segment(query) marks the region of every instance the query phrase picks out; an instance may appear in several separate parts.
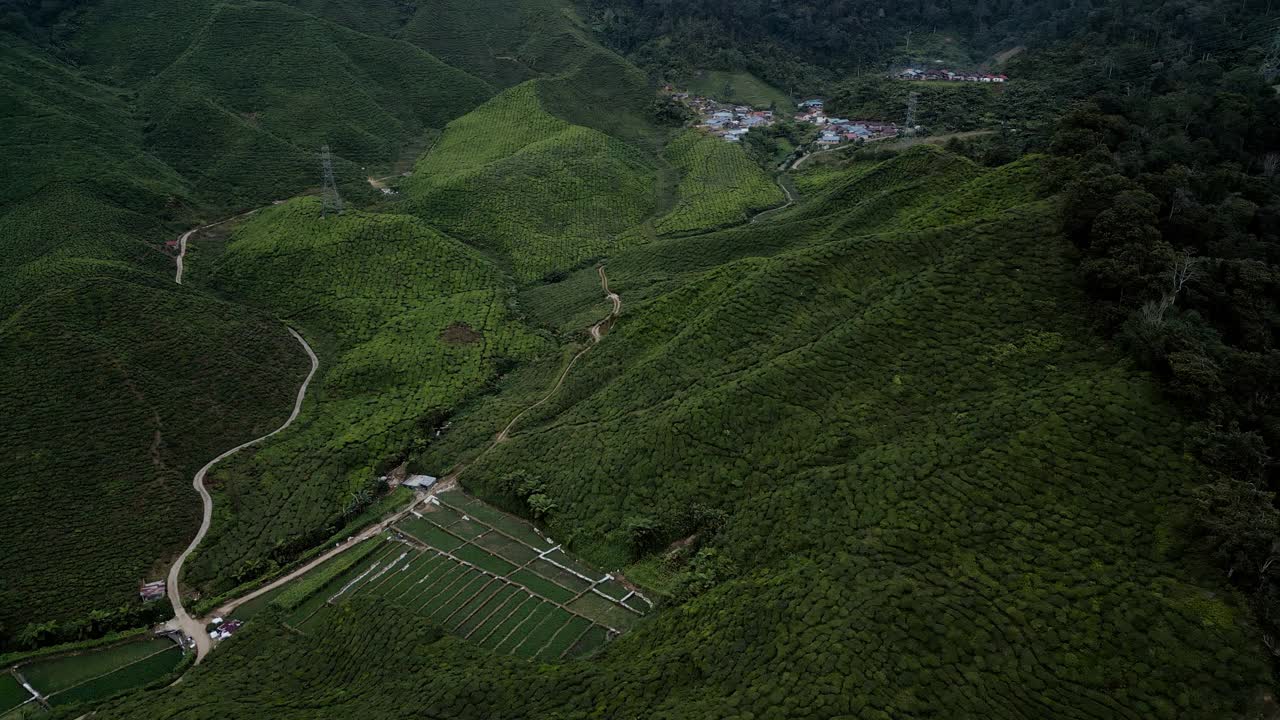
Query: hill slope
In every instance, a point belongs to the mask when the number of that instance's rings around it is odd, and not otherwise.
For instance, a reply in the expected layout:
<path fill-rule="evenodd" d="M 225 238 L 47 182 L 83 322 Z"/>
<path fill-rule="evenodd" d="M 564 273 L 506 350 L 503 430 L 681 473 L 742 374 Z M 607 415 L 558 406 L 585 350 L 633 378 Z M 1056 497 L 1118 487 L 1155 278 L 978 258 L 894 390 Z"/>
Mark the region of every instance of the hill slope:
<path fill-rule="evenodd" d="M 1180 433 L 1149 380 L 1105 349 L 1086 327 L 1066 241 L 1054 234 L 1056 208 L 1025 188 L 1039 169 L 1036 158 L 987 172 L 923 147 L 870 169 L 797 210 L 754 225 L 622 251 L 609 261 L 610 285 L 626 299 L 625 313 L 598 348 L 583 357 L 559 394 L 516 426 L 509 440 L 470 464 L 461 480 L 490 499 L 528 513 L 527 488 L 536 485 L 551 536 L 611 568 L 667 547 L 668 564 L 651 559 L 636 568 L 682 599 L 586 661 L 534 666 L 492 657 L 454 638 L 435 639 L 404 627 L 395 607 L 350 604 L 342 620 L 313 637 L 293 637 L 268 618 L 217 654 L 202 675 L 149 698 L 120 701 L 99 717 L 198 716 L 189 707 L 234 718 L 259 713 L 391 717 L 414 711 L 449 717 L 572 718 L 619 713 L 658 717 L 902 717 L 1220 718 L 1239 712 L 1268 675 L 1239 609 L 1216 581 L 1200 578 L 1177 538 L 1195 469 L 1180 451 Z M 806 223 L 825 214 L 836 225 L 858 181 L 933 173 L 951 182 L 939 203 L 878 215 L 865 229 Z M 508 401 L 504 392 L 470 407 L 417 462 L 428 468 L 465 460 L 487 442 Z M 377 647 L 393 647 L 409 673 L 352 675 Z M 296 692 L 255 691 L 253 709 L 222 692 L 263 673 Z M 569 296 L 586 286 L 565 281 Z"/>

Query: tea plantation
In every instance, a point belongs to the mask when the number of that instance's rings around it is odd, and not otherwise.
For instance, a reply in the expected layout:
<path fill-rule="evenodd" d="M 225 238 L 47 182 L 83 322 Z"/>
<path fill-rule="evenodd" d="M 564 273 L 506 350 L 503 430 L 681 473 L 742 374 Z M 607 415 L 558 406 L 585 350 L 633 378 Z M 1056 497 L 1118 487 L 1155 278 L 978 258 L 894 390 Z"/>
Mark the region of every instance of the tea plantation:
<path fill-rule="evenodd" d="M 194 263 L 191 282 L 215 288 L 244 303 L 270 310 L 308 337 L 321 359 L 321 368 L 297 425 L 260 449 L 231 459 L 210 473 L 216 496 L 213 529 L 189 564 L 188 577 L 208 589 L 225 590 L 277 567 L 331 534 L 370 497 L 377 477 L 391 468 L 398 452 L 432 436 L 440 414 L 483 388 L 501 368 L 530 358 L 549 345 L 510 317 L 506 304 L 511 293 L 494 265 L 479 253 L 406 215 L 353 212 L 322 219 L 320 200 L 304 197 L 258 213 L 238 227 L 220 258 Z"/>
<path fill-rule="evenodd" d="M 416 712 L 449 717 L 581 718 L 620 713 L 659 718 L 1010 717 L 1220 718 L 1242 712 L 1268 677 L 1242 608 L 1180 542 L 1194 468 L 1180 450 L 1182 432 L 1147 380 L 1113 355 L 1087 329 L 1066 243 L 1052 231 L 1056 206 L 1037 188 L 1044 161 L 1034 158 L 989 171 L 929 147 L 877 165 L 856 168 L 804 204 L 760 223 L 623 250 L 608 260 L 611 286 L 628 304 L 606 340 L 579 362 L 561 392 L 465 470 L 462 481 L 482 496 L 519 513 L 539 513 L 550 536 L 603 568 L 657 555 L 669 574 L 670 603 L 588 659 L 532 665 L 425 625 L 375 593 L 340 599 L 299 635 L 277 620 L 260 620 L 214 656 L 195 682 L 105 707 L 98 717 L 221 717 L 306 711 L 310 717 L 391 717 Z M 436 468 L 489 437 L 490 416 L 511 405 L 500 394 L 474 403 L 415 463 Z M 895 182 L 902 186 L 897 203 L 859 205 L 855 196 Z M 372 672 L 383 657 L 396 657 L 399 673 Z"/>

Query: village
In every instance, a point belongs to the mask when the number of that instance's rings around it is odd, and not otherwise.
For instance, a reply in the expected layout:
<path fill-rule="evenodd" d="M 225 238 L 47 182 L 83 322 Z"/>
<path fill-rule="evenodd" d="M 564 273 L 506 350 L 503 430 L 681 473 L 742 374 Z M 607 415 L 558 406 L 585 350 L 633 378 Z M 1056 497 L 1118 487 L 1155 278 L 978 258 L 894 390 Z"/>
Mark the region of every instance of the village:
<path fill-rule="evenodd" d="M 913 81 L 970 82 L 977 83 L 1004 83 L 1008 81 L 1008 76 L 1001 74 L 993 74 L 974 72 L 958 72 L 944 68 L 922 70 L 917 68 L 907 68 L 902 70 L 895 75 L 898 79 Z"/>
<path fill-rule="evenodd" d="M 686 104 L 695 113 L 697 127 L 728 142 L 740 142 L 751 129 L 771 126 L 780 120 L 779 115 L 774 109 L 761 110 L 744 105 L 729 104 L 705 97 L 682 92 L 672 92 L 671 97 Z M 825 149 L 845 143 L 866 142 L 896 137 L 900 134 L 900 127 L 894 122 L 830 117 L 826 114 L 824 101 L 820 99 L 809 99 L 798 104 L 796 113 L 790 117 L 794 122 L 820 127 L 820 134 L 814 143 Z"/>

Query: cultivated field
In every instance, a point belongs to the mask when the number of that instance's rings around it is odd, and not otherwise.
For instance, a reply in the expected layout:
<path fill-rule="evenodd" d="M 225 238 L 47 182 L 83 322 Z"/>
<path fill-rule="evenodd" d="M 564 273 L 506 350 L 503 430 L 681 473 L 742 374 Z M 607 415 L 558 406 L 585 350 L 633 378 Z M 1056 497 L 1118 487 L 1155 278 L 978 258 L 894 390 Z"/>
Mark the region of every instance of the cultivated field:
<path fill-rule="evenodd" d="M 71 654 L 35 660 L 17 665 L 0 674 L 0 718 L 7 720 L 42 713 L 45 706 L 54 707 L 98 700 L 122 691 L 143 686 L 170 673 L 182 660 L 183 650 L 170 639 L 147 638 Z M 20 679 L 30 685 L 40 696 L 37 700 L 19 683 Z"/>
<path fill-rule="evenodd" d="M 275 604 L 290 611 L 286 622 L 305 634 L 330 621 L 329 609 L 353 598 L 382 598 L 493 652 L 550 661 L 588 654 L 629 629 L 652 608 L 647 598 L 605 573 L 581 563 L 531 525 L 455 490 L 430 499 L 380 539 L 371 540 L 301 579 L 279 596 Z"/>

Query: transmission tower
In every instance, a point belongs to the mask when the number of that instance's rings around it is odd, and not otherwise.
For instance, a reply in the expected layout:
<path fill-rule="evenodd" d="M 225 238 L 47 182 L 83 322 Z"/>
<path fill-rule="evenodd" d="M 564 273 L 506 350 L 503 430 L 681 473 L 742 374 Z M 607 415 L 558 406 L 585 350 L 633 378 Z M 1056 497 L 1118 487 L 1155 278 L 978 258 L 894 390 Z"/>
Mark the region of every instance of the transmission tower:
<path fill-rule="evenodd" d="M 919 96 L 919 92 L 911 92 L 908 99 L 905 127 L 906 132 L 911 132 L 915 126 L 916 113 Z"/>
<path fill-rule="evenodd" d="M 327 144 L 322 147 L 320 156 L 322 168 L 323 179 L 322 202 L 322 216 L 326 216 L 331 213 L 338 214 L 343 213 L 343 204 L 337 187 L 332 165 L 330 148 Z"/>
<path fill-rule="evenodd" d="M 1261 65 L 1260 71 L 1266 81 L 1270 82 L 1280 75 L 1280 29 L 1274 35 L 1270 48 Z"/>

